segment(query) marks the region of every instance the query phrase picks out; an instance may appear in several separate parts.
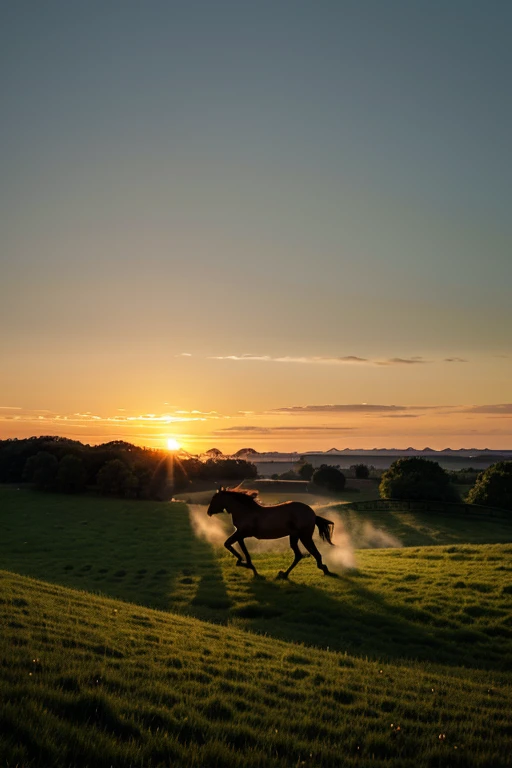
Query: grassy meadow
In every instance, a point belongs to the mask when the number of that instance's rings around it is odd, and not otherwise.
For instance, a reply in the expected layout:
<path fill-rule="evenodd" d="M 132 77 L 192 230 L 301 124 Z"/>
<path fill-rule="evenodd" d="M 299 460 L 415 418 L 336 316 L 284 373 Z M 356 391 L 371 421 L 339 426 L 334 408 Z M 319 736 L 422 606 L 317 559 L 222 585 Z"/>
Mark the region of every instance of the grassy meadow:
<path fill-rule="evenodd" d="M 345 765 L 506 766 L 512 762 L 512 525 L 505 519 L 449 519 L 421 513 L 355 513 L 344 505 L 332 507 L 353 542 L 356 567 L 325 579 L 310 557 L 299 564 L 288 582 L 273 580 L 277 572 L 292 561 L 291 551 L 257 552 L 253 558 L 264 580 L 234 566 L 233 557 L 195 536 L 186 505 L 49 495 L 11 488 L 0 488 L 0 574 L 1 668 L 0 761 L 9 766 L 145 766 L 334 766 Z M 398 538 L 402 547 L 368 549 L 368 531 Z"/>

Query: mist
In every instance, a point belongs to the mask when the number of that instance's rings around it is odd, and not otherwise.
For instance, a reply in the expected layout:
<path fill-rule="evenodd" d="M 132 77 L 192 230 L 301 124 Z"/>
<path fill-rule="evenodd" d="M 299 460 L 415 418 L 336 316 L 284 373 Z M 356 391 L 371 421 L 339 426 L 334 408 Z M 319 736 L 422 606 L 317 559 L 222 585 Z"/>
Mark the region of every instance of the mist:
<path fill-rule="evenodd" d="M 394 548 L 401 547 L 402 543 L 398 538 L 375 526 L 368 521 L 364 521 L 348 530 L 339 514 L 332 507 L 316 507 L 315 511 L 333 522 L 335 527 L 332 535 L 333 547 L 315 535 L 315 542 L 322 555 L 323 560 L 330 570 L 337 573 L 358 568 L 355 553 L 356 549 Z M 191 525 L 196 536 L 206 541 L 214 547 L 222 547 L 226 539 L 234 530 L 230 515 L 221 514 L 208 517 L 206 505 L 196 504 L 188 504 Z M 270 552 L 280 553 L 291 552 L 288 537 L 279 539 L 265 540 L 247 539 L 247 546 L 251 554 Z M 302 552 L 306 551 L 303 546 L 299 545 Z"/>
<path fill-rule="evenodd" d="M 316 541 L 324 562 L 333 572 L 340 573 L 346 570 L 358 568 L 355 553 L 355 549 L 397 548 L 403 545 L 398 538 L 375 526 L 368 521 L 362 521 L 361 525 L 348 530 L 338 512 L 330 508 L 315 511 L 333 522 L 334 528 L 332 539 L 334 547 L 321 540 Z"/>
<path fill-rule="evenodd" d="M 215 547 L 222 547 L 230 532 L 234 530 L 231 524 L 231 519 L 226 515 L 215 515 L 208 518 L 207 511 L 207 506 L 199 504 L 189 504 L 188 506 L 190 519 L 193 530 L 197 537 L 206 541 Z"/>

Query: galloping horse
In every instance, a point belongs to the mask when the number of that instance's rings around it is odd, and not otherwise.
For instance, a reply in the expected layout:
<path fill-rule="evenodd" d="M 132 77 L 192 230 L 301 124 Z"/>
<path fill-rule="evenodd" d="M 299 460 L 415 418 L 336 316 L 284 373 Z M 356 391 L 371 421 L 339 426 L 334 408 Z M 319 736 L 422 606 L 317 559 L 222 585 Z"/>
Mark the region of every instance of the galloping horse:
<path fill-rule="evenodd" d="M 207 511 L 208 517 L 225 511 L 231 514 L 236 531 L 223 544 L 237 559 L 237 566 L 251 568 L 256 577 L 258 574 L 243 540 L 249 537 L 260 539 L 276 539 L 289 536 L 291 548 L 296 556 L 288 569 L 278 573 L 278 578 L 286 579 L 292 570 L 304 556 L 301 552 L 298 545 L 299 540 L 316 560 L 318 568 L 326 575 L 333 575 L 322 561 L 321 555 L 313 541 L 313 535 L 316 524 L 322 539 L 332 545 L 331 536 L 335 523 L 315 514 L 310 506 L 298 501 L 290 501 L 274 505 L 262 506 L 256 501 L 257 491 L 244 491 L 221 488 L 212 498 Z M 245 562 L 240 554 L 232 546 L 237 542 L 246 558 Z"/>

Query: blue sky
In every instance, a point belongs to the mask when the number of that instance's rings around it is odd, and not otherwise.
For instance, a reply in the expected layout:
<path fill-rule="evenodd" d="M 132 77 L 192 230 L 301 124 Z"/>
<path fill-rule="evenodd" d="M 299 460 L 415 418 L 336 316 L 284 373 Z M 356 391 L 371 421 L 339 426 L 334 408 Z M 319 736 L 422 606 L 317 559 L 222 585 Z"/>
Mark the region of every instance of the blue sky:
<path fill-rule="evenodd" d="M 0 29 L 2 121 L 0 140 L 0 205 L 2 353 L 8 369 L 0 388 L 0 400 L 8 406 L 59 413 L 128 407 L 159 412 L 164 402 L 210 410 L 277 408 L 302 404 L 370 402 L 387 402 L 473 405 L 509 402 L 511 369 L 510 310 L 512 218 L 510 214 L 512 109 L 510 95 L 512 5 L 502 2 L 133 2 L 19 2 L 3 5 Z M 361 357 L 375 361 L 420 358 L 430 364 L 408 364 L 334 374 L 333 365 L 302 364 L 298 388 L 296 365 L 211 359 L 248 356 L 267 358 Z M 465 364 L 429 365 L 447 357 L 468 360 Z"/>

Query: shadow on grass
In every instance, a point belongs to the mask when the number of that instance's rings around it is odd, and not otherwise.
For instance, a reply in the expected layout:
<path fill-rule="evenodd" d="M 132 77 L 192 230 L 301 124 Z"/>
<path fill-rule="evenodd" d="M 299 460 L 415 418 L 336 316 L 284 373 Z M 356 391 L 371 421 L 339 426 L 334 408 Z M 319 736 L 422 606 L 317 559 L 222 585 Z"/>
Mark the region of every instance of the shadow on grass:
<path fill-rule="evenodd" d="M 219 565 L 210 546 L 196 537 L 191 526 L 187 506 L 183 503 L 146 502 L 82 496 L 78 497 L 2 489 L 2 514 L 0 518 L 0 557 L 3 568 L 24 575 L 164 610 L 183 610 L 191 605 L 198 614 L 216 611 L 216 621 L 225 619 L 230 605 Z"/>
<path fill-rule="evenodd" d="M 501 648 L 494 645 L 492 639 L 482 633 L 462 628 L 454 622 L 447 622 L 445 627 L 437 627 L 432 623 L 433 617 L 426 611 L 407 605 L 390 605 L 382 595 L 367 588 L 364 583 L 365 574 L 345 573 L 335 581 L 342 593 L 339 598 L 323 588 L 291 582 L 278 582 L 254 579 L 250 584 L 251 602 L 232 610 L 232 614 L 244 620 L 246 628 L 281 639 L 386 661 L 411 659 L 452 666 L 465 666 L 483 669 L 512 669 L 512 653 L 504 660 Z"/>
<path fill-rule="evenodd" d="M 450 615 L 437 616 L 404 600 L 390 604 L 380 592 L 370 590 L 364 573 L 348 572 L 336 580 L 319 582 L 317 587 L 299 582 L 261 581 L 234 567 L 225 584 L 221 568 L 223 561 L 208 544 L 194 535 L 186 505 L 64 496 L 2 489 L 0 524 L 0 559 L 3 568 L 13 572 L 163 610 L 178 611 L 217 623 L 240 622 L 245 628 L 279 638 L 380 659 L 416 659 L 435 663 L 502 670 L 512 668 L 512 655 L 506 627 L 495 626 L 496 636 L 453 621 Z M 460 541 L 482 532 L 482 521 L 469 521 L 474 527 L 463 537 L 466 521 L 445 521 L 447 529 L 459 529 Z M 398 535 L 399 531 L 385 526 L 383 515 L 358 516 Z M 423 526 L 423 520 L 397 517 L 399 525 Z M 432 517 L 424 515 L 435 539 L 427 543 L 437 543 Z M 484 534 L 491 524 L 484 521 Z M 388 515 L 390 525 L 396 517 Z"/>
<path fill-rule="evenodd" d="M 364 526 L 368 524 L 384 531 L 399 539 L 403 546 L 408 547 L 441 545 L 445 544 L 476 543 L 482 544 L 505 543 L 512 541 L 512 520 L 477 516 L 473 517 L 453 514 L 453 516 L 413 511 L 407 512 L 373 512 L 355 511 L 345 506 L 340 506 L 335 509 L 340 516 L 347 531 L 351 535 L 355 547 L 364 546 Z"/>

